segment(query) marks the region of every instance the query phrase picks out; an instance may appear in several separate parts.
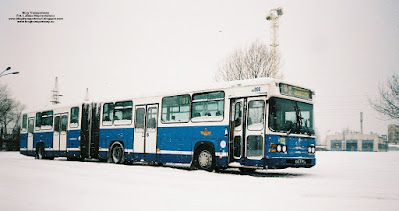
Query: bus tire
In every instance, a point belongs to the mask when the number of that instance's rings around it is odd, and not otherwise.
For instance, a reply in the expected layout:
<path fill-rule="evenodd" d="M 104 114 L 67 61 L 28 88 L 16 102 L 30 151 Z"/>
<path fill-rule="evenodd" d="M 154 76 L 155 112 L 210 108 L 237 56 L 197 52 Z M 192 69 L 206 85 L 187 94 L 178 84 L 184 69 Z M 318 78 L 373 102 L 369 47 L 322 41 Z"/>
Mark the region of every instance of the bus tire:
<path fill-rule="evenodd" d="M 123 145 L 118 142 L 116 142 L 112 144 L 111 149 L 110 158 L 112 162 L 116 164 L 120 164 L 124 163 L 125 159 L 124 150 Z"/>
<path fill-rule="evenodd" d="M 206 147 L 200 147 L 195 154 L 195 165 L 198 169 L 205 170 L 211 172 L 215 169 L 215 156 L 212 150 L 211 150 Z"/>
<path fill-rule="evenodd" d="M 45 157 L 45 152 L 44 147 L 40 145 L 41 146 L 37 146 L 35 156 L 36 159 L 44 159 Z"/>

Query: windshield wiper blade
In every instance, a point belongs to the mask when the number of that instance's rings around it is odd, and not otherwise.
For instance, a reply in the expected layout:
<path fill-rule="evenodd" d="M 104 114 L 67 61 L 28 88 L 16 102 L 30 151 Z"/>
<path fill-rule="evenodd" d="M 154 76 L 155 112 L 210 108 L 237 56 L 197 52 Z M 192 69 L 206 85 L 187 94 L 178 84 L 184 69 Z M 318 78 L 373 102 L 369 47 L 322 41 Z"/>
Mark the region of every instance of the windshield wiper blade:
<path fill-rule="evenodd" d="M 309 126 L 308 128 L 308 123 L 307 125 L 308 121 L 306 119 L 304 125 L 305 134 L 308 134 L 310 137 L 312 134 L 312 130 Z"/>
<path fill-rule="evenodd" d="M 301 116 L 301 112 L 299 106 L 298 107 L 298 102 L 294 102 L 297 104 L 294 107 L 294 108 L 296 115 L 296 125 L 299 133 L 301 133 L 302 126 L 300 125 L 302 125 L 302 121 L 303 117 Z"/>
<path fill-rule="evenodd" d="M 287 136 L 291 134 L 289 133 L 291 133 L 293 128 L 291 124 L 290 126 L 286 132 L 287 132 Z"/>

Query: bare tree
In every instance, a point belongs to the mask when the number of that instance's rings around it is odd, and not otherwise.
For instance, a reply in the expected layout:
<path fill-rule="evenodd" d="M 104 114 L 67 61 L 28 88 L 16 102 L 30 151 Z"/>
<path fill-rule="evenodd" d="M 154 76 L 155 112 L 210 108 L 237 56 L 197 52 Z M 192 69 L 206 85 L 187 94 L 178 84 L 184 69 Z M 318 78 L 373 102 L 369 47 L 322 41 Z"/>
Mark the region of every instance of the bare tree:
<path fill-rule="evenodd" d="M 267 45 L 257 40 L 252 43 L 247 47 L 235 50 L 226 60 L 219 68 L 216 77 L 216 81 L 226 81 L 239 80 L 264 77 L 281 78 L 284 76 L 278 71 L 279 67 L 275 72 L 272 67 L 272 55 L 270 50 Z M 279 65 L 277 63 L 277 68 Z"/>
<path fill-rule="evenodd" d="M 391 78 L 388 78 L 386 84 L 380 86 L 379 89 L 379 99 L 378 99 L 374 101 L 370 100 L 370 103 L 372 106 L 376 111 L 390 119 L 394 119 L 399 120 L 399 76 L 396 72 Z"/>
<path fill-rule="evenodd" d="M 18 124 L 19 119 L 21 111 L 22 111 L 23 107 L 20 103 L 12 98 L 8 89 L 7 86 L 1 86 L 0 84 L 0 126 L 4 134 L 1 135 L 7 135 L 7 128 L 11 123 Z"/>

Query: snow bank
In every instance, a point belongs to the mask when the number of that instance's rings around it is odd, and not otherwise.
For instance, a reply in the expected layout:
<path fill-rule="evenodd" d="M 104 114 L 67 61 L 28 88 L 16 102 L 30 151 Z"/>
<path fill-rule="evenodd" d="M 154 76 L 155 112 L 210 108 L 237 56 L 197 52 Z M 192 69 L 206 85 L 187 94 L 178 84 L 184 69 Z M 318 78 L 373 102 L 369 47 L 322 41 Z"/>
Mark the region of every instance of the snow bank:
<path fill-rule="evenodd" d="M 26 157 L 14 152 L 1 152 L 0 157 L 0 210 L 82 210 L 86 209 L 95 210 L 192 210 L 288 210 L 399 210 L 399 183 L 397 179 L 399 172 L 399 152 L 380 153 L 366 152 L 355 153 L 347 152 L 317 152 L 317 164 L 314 168 L 306 169 L 266 170 L 258 171 L 251 175 L 240 175 L 237 170 L 232 169 L 222 173 L 210 173 L 203 171 L 192 171 L 179 167 L 158 167 L 135 165 L 119 165 L 95 162 L 74 162 L 63 159 L 49 160 L 36 160 L 31 157 Z"/>

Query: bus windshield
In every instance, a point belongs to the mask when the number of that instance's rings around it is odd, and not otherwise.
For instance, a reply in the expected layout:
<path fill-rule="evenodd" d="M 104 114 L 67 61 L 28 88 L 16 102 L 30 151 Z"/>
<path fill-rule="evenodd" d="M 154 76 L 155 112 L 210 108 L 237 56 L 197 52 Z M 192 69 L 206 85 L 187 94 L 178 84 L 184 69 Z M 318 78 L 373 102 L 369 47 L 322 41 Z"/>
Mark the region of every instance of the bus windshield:
<path fill-rule="evenodd" d="M 269 101 L 269 127 L 271 131 L 278 132 L 285 132 L 288 134 L 292 133 L 295 134 L 306 134 L 310 135 L 314 134 L 313 117 L 313 105 L 296 101 L 278 98 L 271 98 Z"/>

